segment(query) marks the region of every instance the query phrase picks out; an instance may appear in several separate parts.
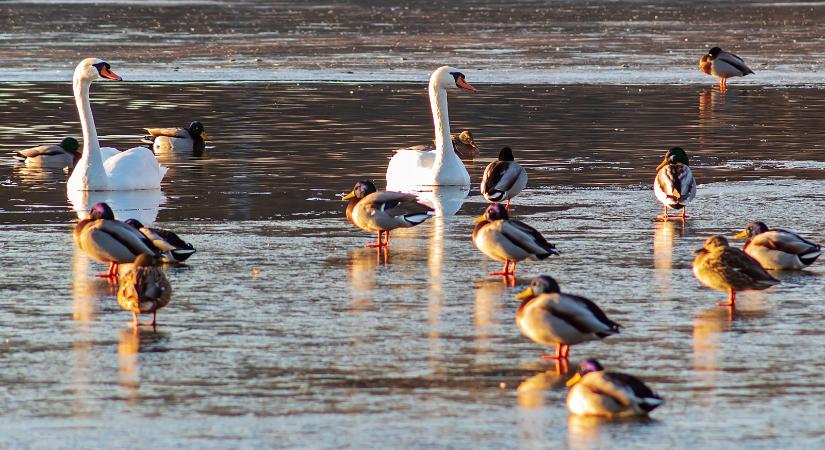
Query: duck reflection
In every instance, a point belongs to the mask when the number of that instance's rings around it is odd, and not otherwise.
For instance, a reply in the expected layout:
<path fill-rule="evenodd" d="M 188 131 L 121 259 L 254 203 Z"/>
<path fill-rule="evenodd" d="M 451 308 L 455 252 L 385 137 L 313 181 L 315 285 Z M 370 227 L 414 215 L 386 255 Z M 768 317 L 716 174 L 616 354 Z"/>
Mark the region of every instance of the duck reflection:
<path fill-rule="evenodd" d="M 532 376 L 524 380 L 517 388 L 517 397 L 518 403 L 521 408 L 537 408 L 544 405 L 544 399 L 546 391 L 561 389 L 565 388 L 566 377 L 566 373 L 560 373 L 556 370 L 549 370 Z"/>
<path fill-rule="evenodd" d="M 501 308 L 502 299 L 509 296 L 505 295 L 505 288 L 501 283 L 490 280 L 484 280 L 478 286 L 475 293 L 475 301 L 474 318 L 476 351 L 479 353 L 487 353 L 491 350 L 488 345 L 488 341 L 496 324 L 495 319 L 498 315 Z"/>
<path fill-rule="evenodd" d="M 126 329 L 120 331 L 117 350 L 119 367 L 118 372 L 118 383 L 124 390 L 124 396 L 128 403 L 135 403 L 138 398 L 138 390 L 140 385 L 139 366 L 138 356 L 140 349 L 140 332 L 138 328 Z"/>
<path fill-rule="evenodd" d="M 146 226 L 153 224 L 157 217 L 161 203 L 165 202 L 165 197 L 160 190 L 138 190 L 136 191 L 69 191 L 68 196 L 70 203 L 80 219 L 84 219 L 93 205 L 100 202 L 105 202 L 111 207 L 115 214 L 116 219 L 123 220 L 134 218 Z"/>
<path fill-rule="evenodd" d="M 373 300 L 376 287 L 376 276 L 375 271 L 382 261 L 386 264 L 387 258 L 387 250 L 385 246 L 383 249 L 374 250 L 366 248 L 357 248 L 350 250 L 349 277 L 353 305 L 353 309 L 358 310 L 362 310 L 367 308 Z"/>
<path fill-rule="evenodd" d="M 567 445 L 572 449 L 588 449 L 609 448 L 610 446 L 605 442 L 605 438 L 609 439 L 612 434 L 619 432 L 623 435 L 633 434 L 633 428 L 653 426 L 658 422 L 648 417 L 625 417 L 609 419 L 601 417 L 589 416 L 580 416 L 571 414 L 568 418 L 568 434 Z"/>
<path fill-rule="evenodd" d="M 673 269 L 673 248 L 676 241 L 682 236 L 685 231 L 685 225 L 684 221 L 655 221 L 654 226 L 653 255 L 653 264 L 655 269 L 655 275 L 658 282 L 658 292 L 664 295 L 672 295 L 671 280 Z"/>
<path fill-rule="evenodd" d="M 73 320 L 80 322 L 92 322 L 95 318 L 95 309 L 96 305 L 105 301 L 112 293 L 112 287 L 107 284 L 107 282 L 97 277 L 90 276 L 90 259 L 79 249 L 75 247 L 73 252 L 72 261 L 72 284 L 73 306 Z"/>
<path fill-rule="evenodd" d="M 703 384 L 708 382 L 708 376 L 715 378 L 715 373 L 718 369 L 719 351 L 719 341 L 722 333 L 730 330 L 733 310 L 729 308 L 725 309 L 713 308 L 698 312 L 693 321 L 693 369 L 697 372 L 711 372 L 711 374 L 701 374 Z"/>
<path fill-rule="evenodd" d="M 19 179 L 21 183 L 28 184 L 44 184 L 44 182 L 57 184 L 58 183 L 65 182 L 67 176 L 65 171 L 59 168 L 45 167 L 33 167 L 22 164 L 18 164 L 13 168 L 13 172 Z"/>
<path fill-rule="evenodd" d="M 469 193 L 469 187 L 465 188 L 460 186 L 422 186 L 409 189 L 399 191 L 416 194 L 421 202 L 435 209 L 435 213 L 437 217 L 450 216 L 455 215 L 460 209 Z M 388 190 L 391 190 L 388 185 Z"/>

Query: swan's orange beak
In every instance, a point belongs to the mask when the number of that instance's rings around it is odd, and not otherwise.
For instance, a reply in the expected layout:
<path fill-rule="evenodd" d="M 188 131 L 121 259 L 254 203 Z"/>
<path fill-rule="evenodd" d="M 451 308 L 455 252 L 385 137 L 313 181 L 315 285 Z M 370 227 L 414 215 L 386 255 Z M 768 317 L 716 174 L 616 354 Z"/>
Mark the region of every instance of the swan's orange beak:
<path fill-rule="evenodd" d="M 460 88 L 468 90 L 472 92 L 478 92 L 478 90 L 472 86 L 472 85 L 465 81 L 465 79 L 459 76 L 456 81 L 456 85 Z"/>
<path fill-rule="evenodd" d="M 104 65 L 99 72 L 101 76 L 107 79 L 113 80 L 116 81 L 122 81 L 122 77 L 121 77 L 113 72 L 108 68 Z"/>

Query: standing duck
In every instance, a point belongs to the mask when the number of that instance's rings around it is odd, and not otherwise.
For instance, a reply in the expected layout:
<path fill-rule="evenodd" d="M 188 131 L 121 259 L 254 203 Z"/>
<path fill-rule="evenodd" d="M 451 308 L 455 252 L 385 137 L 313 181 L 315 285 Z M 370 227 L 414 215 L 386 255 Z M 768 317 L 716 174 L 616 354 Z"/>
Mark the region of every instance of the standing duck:
<path fill-rule="evenodd" d="M 130 218 L 124 222 L 140 232 L 162 253 L 162 261 L 166 262 L 177 263 L 183 262 L 197 251 L 191 244 L 185 242 L 175 233 L 169 230 L 146 227 L 136 219 Z"/>
<path fill-rule="evenodd" d="M 114 278 L 118 276 L 118 264 L 132 263 L 141 254 L 157 255 L 158 252 L 154 245 L 137 230 L 126 224 L 114 218 L 114 213 L 106 203 L 97 203 L 92 208 L 86 218 L 78 222 L 73 232 L 73 237 L 77 246 L 93 259 L 99 262 L 110 264 L 109 271 L 101 277 Z"/>
<path fill-rule="evenodd" d="M 367 179 L 358 182 L 350 193 L 343 197 L 343 201 L 349 201 L 347 208 L 347 217 L 350 222 L 365 231 L 377 233 L 377 241 L 365 246 L 370 247 L 387 247 L 389 243 L 389 232 L 394 229 L 412 227 L 422 223 L 432 216 L 433 208 L 418 202 L 416 195 L 403 193 L 386 191 L 376 191 L 373 183 Z M 386 238 L 381 240 L 383 234 Z"/>
<path fill-rule="evenodd" d="M 702 248 L 695 251 L 696 256 L 693 265 L 693 273 L 700 282 L 711 289 L 729 293 L 728 303 L 718 303 L 719 306 L 735 307 L 736 292 L 748 290 L 764 290 L 780 282 L 773 277 L 761 266 L 759 262 L 741 250 L 730 246 L 725 237 L 717 235 L 707 239 Z"/>
<path fill-rule="evenodd" d="M 720 90 L 726 90 L 727 77 L 742 77 L 754 73 L 745 63 L 743 59 L 732 53 L 724 51 L 719 47 L 713 47 L 700 60 L 699 67 L 702 72 L 720 78 Z"/>
<path fill-rule="evenodd" d="M 671 217 L 680 217 L 684 221 L 686 217 L 686 206 L 696 195 L 696 182 L 692 174 L 686 152 L 681 147 L 674 147 L 667 152 L 663 160 L 656 168 L 657 173 L 654 182 L 654 194 L 664 207 L 664 213 L 656 217 L 665 220 Z M 668 209 L 682 209 L 681 215 L 668 215 Z"/>
<path fill-rule="evenodd" d="M 170 301 L 172 288 L 163 271 L 158 267 L 159 259 L 149 254 L 141 254 L 135 260 L 133 266 L 121 279 L 117 296 L 120 307 L 133 313 L 133 325 L 136 329 L 139 325 L 156 326 L 157 322 L 156 318 L 157 310 L 167 305 Z M 151 323 L 139 323 L 138 314 L 149 314 L 154 315 Z"/>
<path fill-rule="evenodd" d="M 821 247 L 805 239 L 793 232 L 782 229 L 770 229 L 765 223 L 757 221 L 749 224 L 747 228 L 734 237 L 738 239 L 748 238 L 743 250 L 761 264 L 766 270 L 799 270 L 811 265 L 821 254 Z"/>
<path fill-rule="evenodd" d="M 25 162 L 28 167 L 49 167 L 60 168 L 67 167 L 71 168 L 80 160 L 79 144 L 77 140 L 71 137 L 66 137 L 58 145 L 43 145 L 19 151 L 14 154 L 15 159 Z"/>
<path fill-rule="evenodd" d="M 497 204 L 491 204 L 485 211 L 483 215 L 475 219 L 476 225 L 472 235 L 473 242 L 478 249 L 494 260 L 504 262 L 504 266 L 500 272 L 491 272 L 490 275 L 515 276 L 516 263 L 525 259 L 542 260 L 552 255 L 559 255 L 554 245 L 548 242 L 537 230 L 518 220 L 510 220 L 507 211 L 503 205 Z"/>
<path fill-rule="evenodd" d="M 538 344 L 548 346 L 556 345 L 556 355 L 547 356 L 548 359 L 564 360 L 568 359 L 569 346 L 584 342 L 601 339 L 619 332 L 620 325 L 610 320 L 604 312 L 592 301 L 583 297 L 562 293 L 555 279 L 549 276 L 539 276 L 533 280 L 528 288 L 515 297 L 522 300 L 516 314 L 516 324 L 523 334 Z"/>
<path fill-rule="evenodd" d="M 566 384 L 571 387 L 566 402 L 569 410 L 573 415 L 610 417 L 646 416 L 665 401 L 639 379 L 631 375 L 622 373 L 605 371 L 601 364 L 595 359 L 587 359 L 581 363 L 579 372 L 574 375 Z"/>
<path fill-rule="evenodd" d="M 526 186 L 528 179 L 527 173 L 523 167 L 515 161 L 512 151 L 510 147 L 504 147 L 499 154 L 498 161 L 491 162 L 485 169 L 480 188 L 481 193 L 488 202 L 495 203 L 507 201 L 506 208 L 509 212 L 510 200 L 523 190 Z"/>
<path fill-rule="evenodd" d="M 210 139 L 205 131 L 202 123 L 198 121 L 194 121 L 186 128 L 144 128 L 148 135 L 144 137 L 144 142 L 152 143 L 155 152 L 159 152 L 167 150 L 187 151 L 202 152 L 205 147 L 205 141 Z"/>

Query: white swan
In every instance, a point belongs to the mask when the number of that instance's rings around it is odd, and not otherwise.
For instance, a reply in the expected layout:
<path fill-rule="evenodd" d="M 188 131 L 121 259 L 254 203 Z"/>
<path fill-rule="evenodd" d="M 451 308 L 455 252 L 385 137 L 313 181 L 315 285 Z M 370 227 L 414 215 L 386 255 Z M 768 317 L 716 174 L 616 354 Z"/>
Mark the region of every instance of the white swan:
<path fill-rule="evenodd" d="M 412 186 L 460 186 L 470 188 L 470 176 L 461 160 L 456 154 L 451 140 L 447 101 L 447 89 L 460 88 L 476 92 L 475 88 L 465 81 L 465 76 L 455 68 L 444 66 L 434 71 L 430 78 L 429 87 L 429 94 L 435 128 L 435 150 L 407 149 L 398 150 L 389 163 L 386 174 L 387 190 L 396 190 L 403 191 Z"/>
<path fill-rule="evenodd" d="M 101 77 L 113 80 L 120 81 L 121 77 L 112 72 L 109 63 L 95 58 L 87 58 L 80 62 L 75 70 L 73 78 L 73 89 L 82 127 L 84 142 L 83 154 L 67 182 L 67 191 L 111 191 L 160 189 L 160 182 L 168 169 L 159 165 L 151 150 L 139 147 L 116 153 L 110 147 L 102 151 L 99 144 L 89 99 L 90 84 Z"/>

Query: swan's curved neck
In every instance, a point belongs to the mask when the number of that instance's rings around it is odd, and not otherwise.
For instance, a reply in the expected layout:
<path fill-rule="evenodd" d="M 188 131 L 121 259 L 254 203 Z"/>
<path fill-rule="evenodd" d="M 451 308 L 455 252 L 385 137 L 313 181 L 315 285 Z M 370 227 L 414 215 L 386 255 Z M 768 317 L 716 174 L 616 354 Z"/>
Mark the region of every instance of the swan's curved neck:
<path fill-rule="evenodd" d="M 98 138 L 90 104 L 89 95 L 91 82 L 83 79 L 73 79 L 73 85 L 74 95 L 81 123 L 84 142 L 83 153 L 78 165 L 83 170 L 87 170 L 93 167 L 100 167 L 102 170 L 102 157 L 100 153 Z"/>
<path fill-rule="evenodd" d="M 445 89 L 436 85 L 430 85 L 429 90 L 429 94 L 435 129 L 436 159 L 436 165 L 447 154 L 455 154 L 450 135 L 450 129 L 448 109 L 447 94 Z"/>

